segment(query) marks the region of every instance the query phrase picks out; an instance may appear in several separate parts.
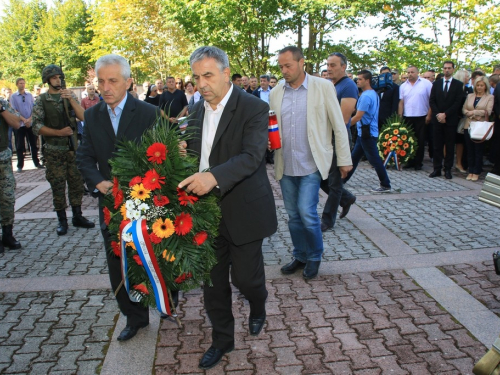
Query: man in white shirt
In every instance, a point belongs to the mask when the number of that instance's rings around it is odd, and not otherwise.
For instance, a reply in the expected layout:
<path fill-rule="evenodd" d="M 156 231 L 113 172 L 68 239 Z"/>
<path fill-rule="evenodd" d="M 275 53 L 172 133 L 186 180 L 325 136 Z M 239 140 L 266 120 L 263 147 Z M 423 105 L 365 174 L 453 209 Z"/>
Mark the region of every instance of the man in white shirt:
<path fill-rule="evenodd" d="M 409 168 L 413 167 L 417 170 L 421 170 L 423 165 L 424 151 L 425 142 L 426 126 L 430 121 L 431 114 L 429 104 L 430 93 L 432 88 L 432 83 L 426 79 L 420 78 L 418 69 L 414 66 L 409 66 L 407 70 L 408 79 L 400 87 L 400 100 L 398 108 L 398 114 L 404 118 L 404 119 L 414 131 L 418 144 L 418 149 L 415 158 L 404 167 Z"/>

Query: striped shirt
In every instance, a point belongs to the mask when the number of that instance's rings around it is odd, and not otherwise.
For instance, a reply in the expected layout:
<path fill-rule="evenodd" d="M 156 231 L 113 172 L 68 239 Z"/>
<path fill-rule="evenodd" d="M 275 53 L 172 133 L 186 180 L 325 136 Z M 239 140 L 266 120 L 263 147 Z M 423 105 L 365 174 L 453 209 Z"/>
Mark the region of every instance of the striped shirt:
<path fill-rule="evenodd" d="M 282 139 L 282 149 L 284 161 L 284 175 L 291 176 L 306 176 L 312 174 L 318 170 L 313 157 L 308 139 L 307 124 L 307 97 L 308 75 L 307 72 L 304 81 L 297 89 L 293 89 L 287 82 L 283 87 L 284 93 L 281 109 Z"/>

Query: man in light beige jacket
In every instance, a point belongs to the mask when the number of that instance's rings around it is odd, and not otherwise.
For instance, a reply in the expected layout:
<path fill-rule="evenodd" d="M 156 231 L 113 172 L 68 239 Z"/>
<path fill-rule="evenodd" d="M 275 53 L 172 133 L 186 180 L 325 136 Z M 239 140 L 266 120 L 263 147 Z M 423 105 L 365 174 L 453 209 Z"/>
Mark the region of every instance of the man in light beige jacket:
<path fill-rule="evenodd" d="M 333 84 L 327 80 L 308 75 L 304 70 L 304 56 L 299 48 L 291 46 L 279 51 L 278 63 L 285 82 L 281 83 L 272 90 L 270 96 L 270 108 L 276 112 L 282 148 L 275 151 L 275 175 L 281 186 L 285 208 L 289 216 L 288 224 L 294 247 L 292 261 L 280 269 L 283 274 L 290 274 L 303 268 L 303 277 L 308 280 L 317 276 L 323 251 L 323 243 L 320 220 L 317 211 L 320 183 L 322 179 L 327 179 L 332 162 L 334 148 L 332 144 L 332 134 L 335 133 L 335 150 L 337 157 L 337 164 L 344 179 L 352 168 L 348 136 Z"/>

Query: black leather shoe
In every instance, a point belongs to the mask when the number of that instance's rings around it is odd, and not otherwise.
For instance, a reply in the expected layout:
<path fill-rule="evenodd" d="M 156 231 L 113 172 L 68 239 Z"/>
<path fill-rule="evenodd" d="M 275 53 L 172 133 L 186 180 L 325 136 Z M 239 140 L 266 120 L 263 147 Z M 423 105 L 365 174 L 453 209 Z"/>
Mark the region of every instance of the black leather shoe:
<path fill-rule="evenodd" d="M 441 172 L 440 169 L 436 169 L 431 173 L 430 172 L 429 177 L 432 178 L 441 176 Z"/>
<path fill-rule="evenodd" d="M 255 336 L 259 335 L 264 325 L 266 318 L 266 313 L 262 314 L 264 315 L 256 316 L 252 316 L 252 314 L 250 314 L 249 319 L 249 329 L 250 335 Z"/>
<path fill-rule="evenodd" d="M 352 204 L 354 204 L 356 201 L 356 197 L 353 197 L 343 208 L 341 213 L 339 217 L 341 219 L 345 217 L 348 213 Z"/>
<path fill-rule="evenodd" d="M 333 228 L 332 226 L 328 226 L 328 225 L 322 222 L 321 223 L 321 232 L 324 232 L 328 230 L 329 229 Z"/>
<path fill-rule="evenodd" d="M 452 177 L 451 170 L 447 169 L 446 171 L 445 169 L 445 178 L 448 179 L 452 179 Z"/>
<path fill-rule="evenodd" d="M 292 261 L 281 268 L 281 273 L 284 274 L 291 274 L 295 273 L 298 269 L 301 269 L 305 267 L 306 265 L 306 263 L 301 262 L 295 259 L 292 260 Z"/>
<path fill-rule="evenodd" d="M 318 275 L 319 268 L 321 261 L 307 261 L 306 265 L 303 271 L 303 276 L 306 280 L 314 278 Z"/>
<path fill-rule="evenodd" d="M 121 341 L 126 341 L 134 337 L 137 333 L 140 328 L 144 328 L 149 324 L 144 324 L 146 325 L 136 326 L 131 326 L 127 325 L 122 331 L 116 340 Z"/>
<path fill-rule="evenodd" d="M 206 370 L 210 369 L 217 365 L 221 360 L 224 354 L 231 352 L 234 348 L 234 344 L 224 350 L 218 349 L 212 346 L 205 352 L 202 358 L 199 363 L 199 368 Z"/>
<path fill-rule="evenodd" d="M 422 166 L 415 166 L 414 170 L 415 168 L 415 172 L 416 171 L 422 170 Z"/>

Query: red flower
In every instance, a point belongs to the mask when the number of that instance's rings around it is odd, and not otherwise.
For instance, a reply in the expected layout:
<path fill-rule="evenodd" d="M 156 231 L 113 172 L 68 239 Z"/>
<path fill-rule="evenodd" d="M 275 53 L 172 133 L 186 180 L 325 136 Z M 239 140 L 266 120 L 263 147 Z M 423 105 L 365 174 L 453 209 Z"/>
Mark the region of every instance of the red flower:
<path fill-rule="evenodd" d="M 114 208 L 117 209 L 122 205 L 124 197 L 123 195 L 123 191 L 121 190 L 120 190 L 116 193 L 115 198 Z"/>
<path fill-rule="evenodd" d="M 121 250 L 120 246 L 116 241 L 112 241 L 111 244 L 112 250 L 115 255 L 119 257 L 121 257 Z"/>
<path fill-rule="evenodd" d="M 156 171 L 156 170 L 152 169 L 145 173 L 145 177 L 142 179 L 142 183 L 144 187 L 148 190 L 153 190 L 162 188 L 160 184 L 165 184 L 165 177 L 160 177 Z"/>
<path fill-rule="evenodd" d="M 115 198 L 116 196 L 120 190 L 119 185 L 118 179 L 117 177 L 113 177 L 113 182 L 112 193 Z"/>
<path fill-rule="evenodd" d="M 200 231 L 202 232 L 198 232 L 194 237 L 193 242 L 199 246 L 203 244 L 206 240 L 208 238 L 208 234 L 204 231 Z"/>
<path fill-rule="evenodd" d="M 158 164 L 162 164 L 166 159 L 166 155 L 168 152 L 165 145 L 161 143 L 153 143 L 147 150 L 147 155 L 150 162 Z"/>
<path fill-rule="evenodd" d="M 132 178 L 129 183 L 129 187 L 133 187 L 134 185 L 139 184 L 142 182 L 142 178 L 139 176 L 135 176 L 137 177 Z"/>
<path fill-rule="evenodd" d="M 175 283 L 179 284 L 183 282 L 188 278 L 190 278 L 192 277 L 192 273 L 190 271 L 188 274 L 184 273 L 176 278 L 174 281 L 175 281 Z"/>
<path fill-rule="evenodd" d="M 109 225 L 111 218 L 111 214 L 108 208 L 106 207 L 103 208 L 104 217 L 104 221 L 107 226 Z"/>
<path fill-rule="evenodd" d="M 169 201 L 168 197 L 164 196 L 157 196 L 155 195 L 153 199 L 156 206 L 160 206 L 161 207 L 166 205 L 170 202 Z"/>
<path fill-rule="evenodd" d="M 157 244 L 161 243 L 162 239 L 163 238 L 158 237 L 155 233 L 152 232 L 149 236 L 152 243 Z"/>
<path fill-rule="evenodd" d="M 144 294 L 148 295 L 149 293 L 148 289 L 147 288 L 144 284 L 137 284 L 139 285 L 134 285 L 133 288 L 134 289 Z"/>
<path fill-rule="evenodd" d="M 175 227 L 175 231 L 177 235 L 184 235 L 188 233 L 192 228 L 193 224 L 192 223 L 192 219 L 189 213 L 184 213 L 183 211 L 180 215 L 176 216 L 175 222 L 174 223 Z"/>
<path fill-rule="evenodd" d="M 137 255 L 137 254 L 133 256 L 133 258 L 135 261 L 139 266 L 143 266 L 143 264 L 139 255 Z"/>
<path fill-rule="evenodd" d="M 180 205 L 187 206 L 188 204 L 189 203 L 194 204 L 199 198 L 195 196 L 191 196 L 187 194 L 184 190 L 177 188 L 178 195 L 179 199 Z"/>

